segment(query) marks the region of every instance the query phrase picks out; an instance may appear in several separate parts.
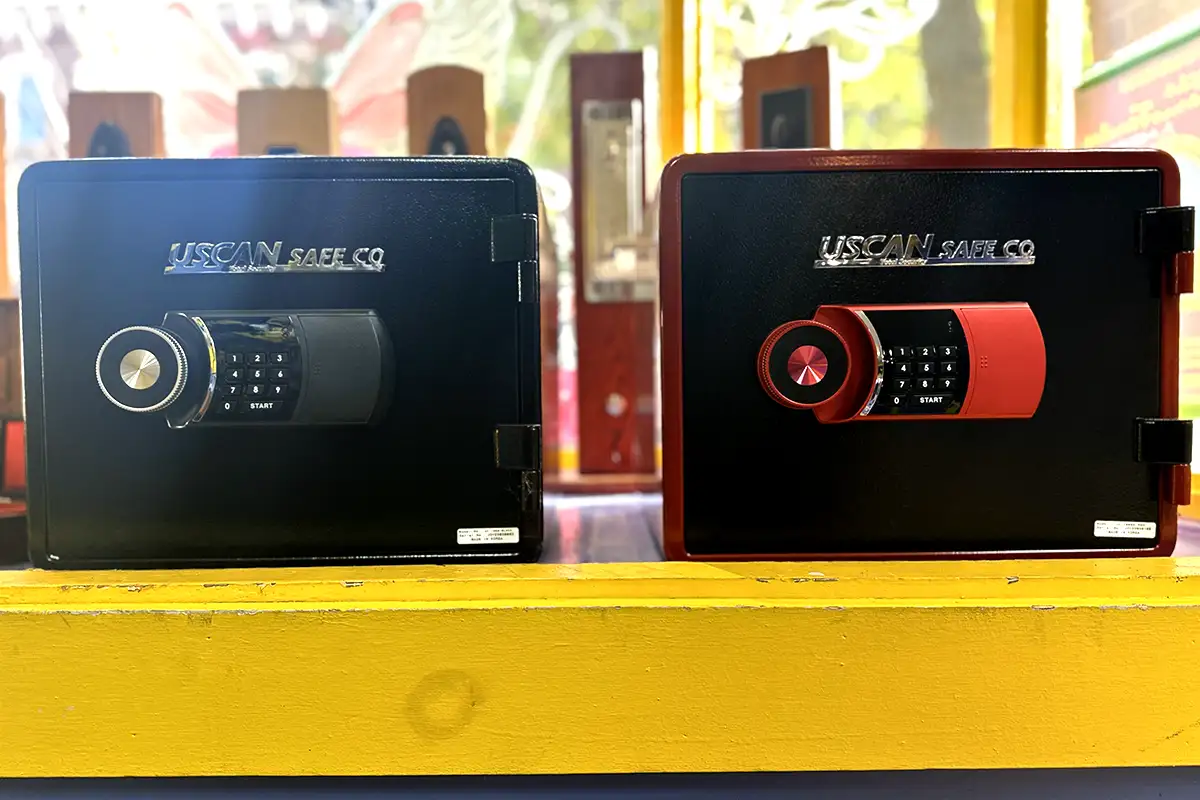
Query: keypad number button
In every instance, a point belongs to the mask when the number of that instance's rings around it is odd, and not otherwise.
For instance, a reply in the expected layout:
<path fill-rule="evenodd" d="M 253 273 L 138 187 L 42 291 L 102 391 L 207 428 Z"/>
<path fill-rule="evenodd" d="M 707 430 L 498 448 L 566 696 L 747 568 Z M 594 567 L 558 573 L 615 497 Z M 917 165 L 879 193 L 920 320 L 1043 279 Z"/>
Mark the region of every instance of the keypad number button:
<path fill-rule="evenodd" d="M 224 360 L 227 365 L 241 365 L 243 362 L 243 353 L 228 352 L 224 354 Z"/>
<path fill-rule="evenodd" d="M 270 369 L 270 380 L 274 382 L 288 382 L 288 372 L 286 368 L 275 367 Z"/>
<path fill-rule="evenodd" d="M 935 362 L 917 362 L 917 375 L 933 375 L 935 372 Z"/>
<path fill-rule="evenodd" d="M 224 376 L 224 381 L 231 383 L 241 383 L 244 379 L 244 371 L 239 367 L 235 367 L 226 370 Z"/>
<path fill-rule="evenodd" d="M 891 395 L 887 397 L 886 403 L 886 407 L 893 409 L 902 409 L 906 403 L 906 397 L 899 395 Z"/>
<path fill-rule="evenodd" d="M 937 390 L 946 392 L 953 391 L 956 387 L 956 379 L 953 377 L 940 377 L 937 382 Z"/>
<path fill-rule="evenodd" d="M 938 357 L 945 359 L 952 359 L 957 358 L 957 346 L 940 346 L 938 349 Z"/>
<path fill-rule="evenodd" d="M 912 364 L 909 362 L 901 362 L 895 364 L 895 373 L 899 376 L 910 376 L 912 373 Z"/>
<path fill-rule="evenodd" d="M 238 401 L 234 399 L 226 398 L 218 400 L 215 406 L 216 412 L 221 415 L 226 415 L 236 413 L 238 409 Z"/>
<path fill-rule="evenodd" d="M 909 359 L 912 355 L 912 347 L 895 347 L 890 350 L 891 357 L 896 360 Z"/>
<path fill-rule="evenodd" d="M 930 392 L 935 390 L 936 384 L 935 379 L 926 377 L 924 378 L 918 378 L 916 384 L 918 391 L 925 392 Z"/>
<path fill-rule="evenodd" d="M 249 365 L 254 366 L 266 365 L 266 354 L 262 353 L 253 353 L 249 355 L 248 360 Z"/>
<path fill-rule="evenodd" d="M 935 357 L 936 353 L 936 348 L 931 346 L 920 346 L 915 348 L 916 356 L 917 358 L 926 359 Z"/>
<path fill-rule="evenodd" d="M 286 385 L 277 383 L 270 386 L 268 390 L 268 394 L 270 397 L 279 398 L 286 395 L 288 387 Z"/>
<path fill-rule="evenodd" d="M 897 393 L 904 393 L 910 390 L 912 381 L 910 378 L 898 378 L 893 380 L 892 385 L 893 391 Z"/>
<path fill-rule="evenodd" d="M 285 352 L 274 352 L 269 355 L 269 362 L 272 364 L 283 364 L 288 363 L 288 354 Z"/>
<path fill-rule="evenodd" d="M 942 362 L 940 372 L 944 375 L 952 375 L 957 374 L 957 363 L 952 361 L 945 362 Z"/>
<path fill-rule="evenodd" d="M 267 370 L 261 367 L 259 368 L 251 368 L 248 372 L 248 380 L 257 382 L 266 380 Z"/>
<path fill-rule="evenodd" d="M 228 385 L 223 385 L 219 387 L 219 392 L 221 396 L 228 397 L 241 395 L 243 387 L 241 384 L 230 384 Z"/>
<path fill-rule="evenodd" d="M 266 391 L 264 386 L 261 384 L 252 384 L 247 387 L 247 395 L 253 397 L 257 397 L 265 395 Z"/>

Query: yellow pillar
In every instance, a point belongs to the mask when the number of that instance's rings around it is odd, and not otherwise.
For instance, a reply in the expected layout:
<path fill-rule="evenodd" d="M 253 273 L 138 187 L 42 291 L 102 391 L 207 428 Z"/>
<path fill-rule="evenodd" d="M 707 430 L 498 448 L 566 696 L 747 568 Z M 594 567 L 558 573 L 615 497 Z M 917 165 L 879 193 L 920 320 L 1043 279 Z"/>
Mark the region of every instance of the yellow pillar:
<path fill-rule="evenodd" d="M 689 0 L 662 0 L 662 24 L 660 46 L 659 81 L 661 155 L 664 162 L 685 151 L 684 146 L 685 68 L 685 6 Z"/>
<path fill-rule="evenodd" d="M 991 104 L 991 143 L 993 147 L 1040 147 L 1045 145 L 1047 97 L 1047 41 L 1048 19 L 1047 0 L 997 0 L 992 69 Z"/>

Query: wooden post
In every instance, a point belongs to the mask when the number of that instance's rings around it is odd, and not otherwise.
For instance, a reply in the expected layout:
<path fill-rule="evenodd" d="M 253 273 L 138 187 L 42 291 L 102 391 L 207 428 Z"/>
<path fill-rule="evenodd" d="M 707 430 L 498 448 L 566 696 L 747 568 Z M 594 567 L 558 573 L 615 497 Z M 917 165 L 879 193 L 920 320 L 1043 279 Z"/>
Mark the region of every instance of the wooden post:
<path fill-rule="evenodd" d="M 415 72 L 408 77 L 407 84 L 409 151 L 413 154 L 442 155 L 487 155 L 487 120 L 484 93 L 484 79 L 482 73 L 468 68 L 456 66 L 436 66 Z"/>
<path fill-rule="evenodd" d="M 578 345 L 579 471 L 589 490 L 652 488 L 658 484 L 654 438 L 656 416 L 654 342 L 657 263 L 651 263 L 643 230 L 646 193 L 644 119 L 658 110 L 643 107 L 646 99 L 644 57 L 641 52 L 573 54 L 570 63 L 574 204 L 576 337 Z"/>
<path fill-rule="evenodd" d="M 556 478 L 561 470 L 558 343 L 559 327 L 558 283 L 559 266 L 553 232 L 545 206 L 539 192 L 539 291 L 542 410 L 543 475 Z"/>
<path fill-rule="evenodd" d="M 833 80 L 831 54 L 828 47 L 820 47 L 746 60 L 743 65 L 742 127 L 744 149 L 809 148 L 826 148 L 839 146 L 835 131 L 840 130 L 840 105 L 837 101 L 839 88 Z"/>
<path fill-rule="evenodd" d="M 125 92 L 71 92 L 68 99 L 69 154 L 70 158 L 103 157 L 161 157 L 165 155 L 162 101 L 158 94 Z"/>
<path fill-rule="evenodd" d="M 331 94 L 323 88 L 271 88 L 239 91 L 237 108 L 238 150 L 240 155 L 256 155 L 298 153 L 309 155 L 337 155 L 339 150 L 336 108 Z"/>

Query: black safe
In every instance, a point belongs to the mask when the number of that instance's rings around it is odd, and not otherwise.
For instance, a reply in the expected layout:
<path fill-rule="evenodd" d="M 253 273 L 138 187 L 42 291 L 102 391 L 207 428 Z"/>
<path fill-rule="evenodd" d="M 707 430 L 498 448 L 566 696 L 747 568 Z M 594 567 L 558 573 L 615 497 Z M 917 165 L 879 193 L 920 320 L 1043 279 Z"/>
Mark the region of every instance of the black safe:
<path fill-rule="evenodd" d="M 537 560 L 542 545 L 542 505 L 536 183 L 529 168 L 517 161 L 481 158 L 398 159 L 305 157 L 207 160 L 125 159 L 50 162 L 33 165 L 21 176 L 19 204 L 31 556 L 38 566 L 55 568 Z"/>

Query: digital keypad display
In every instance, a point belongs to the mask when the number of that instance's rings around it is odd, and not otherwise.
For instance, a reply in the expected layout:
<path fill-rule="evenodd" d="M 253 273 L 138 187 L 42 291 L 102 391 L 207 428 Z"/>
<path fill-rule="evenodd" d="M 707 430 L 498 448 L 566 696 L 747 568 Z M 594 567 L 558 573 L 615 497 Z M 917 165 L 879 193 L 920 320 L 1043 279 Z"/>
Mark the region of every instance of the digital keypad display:
<path fill-rule="evenodd" d="M 219 417 L 229 418 L 244 417 L 248 421 L 253 419 L 286 417 L 290 410 L 294 372 L 291 368 L 291 357 L 287 349 L 269 350 L 256 351 L 225 351 L 220 354 L 222 370 L 217 384 L 215 410 Z"/>
<path fill-rule="evenodd" d="M 958 414 L 964 400 L 968 352 L 961 326 L 953 312 L 937 310 L 904 311 L 871 311 L 869 316 L 884 354 L 883 385 L 871 415 L 935 415 Z"/>

